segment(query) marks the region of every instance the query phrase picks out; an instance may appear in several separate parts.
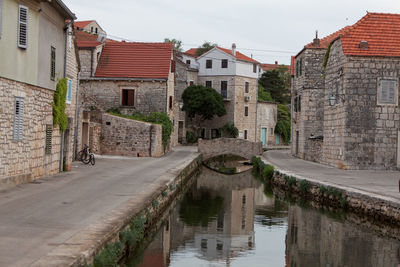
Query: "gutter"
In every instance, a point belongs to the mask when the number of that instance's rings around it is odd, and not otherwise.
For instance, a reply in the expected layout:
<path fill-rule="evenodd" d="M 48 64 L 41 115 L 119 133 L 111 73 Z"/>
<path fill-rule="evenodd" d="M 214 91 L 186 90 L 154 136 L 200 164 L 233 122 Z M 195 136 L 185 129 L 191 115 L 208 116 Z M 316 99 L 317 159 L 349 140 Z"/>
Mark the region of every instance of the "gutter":
<path fill-rule="evenodd" d="M 166 78 L 136 78 L 120 77 L 122 78 L 114 77 L 92 77 L 88 78 L 80 79 L 83 81 L 103 81 L 101 80 L 110 81 L 153 81 L 166 82 L 169 80 Z"/>

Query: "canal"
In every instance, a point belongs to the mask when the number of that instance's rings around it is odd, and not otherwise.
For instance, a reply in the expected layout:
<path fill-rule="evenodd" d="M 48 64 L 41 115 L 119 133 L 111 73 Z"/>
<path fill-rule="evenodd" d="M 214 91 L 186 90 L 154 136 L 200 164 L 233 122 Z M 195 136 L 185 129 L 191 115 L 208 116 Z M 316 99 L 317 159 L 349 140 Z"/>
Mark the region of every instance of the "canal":
<path fill-rule="evenodd" d="M 156 233 L 152 241 L 141 251 L 125 260 L 125 266 L 150 267 L 244 266 L 274 266 L 303 267 L 322 266 L 326 267 L 347 266 L 394 266 L 399 266 L 400 260 L 399 254 L 400 242 L 392 235 L 398 229 L 376 227 L 366 222 L 359 224 L 347 218 L 351 215 L 339 212 L 331 212 L 313 208 L 306 204 L 298 201 L 289 203 L 272 194 L 271 190 L 255 179 L 250 171 L 234 175 L 223 175 L 203 167 L 201 175 L 195 180 L 193 185 L 180 202 L 170 209 L 166 214 L 163 225 Z"/>

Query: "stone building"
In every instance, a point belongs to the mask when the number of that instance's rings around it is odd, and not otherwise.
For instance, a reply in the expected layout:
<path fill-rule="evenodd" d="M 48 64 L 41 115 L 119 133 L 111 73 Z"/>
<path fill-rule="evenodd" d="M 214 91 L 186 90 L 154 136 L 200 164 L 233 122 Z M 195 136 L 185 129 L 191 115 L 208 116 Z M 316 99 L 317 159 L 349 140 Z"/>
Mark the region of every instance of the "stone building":
<path fill-rule="evenodd" d="M 262 101 L 259 100 L 257 104 L 257 141 L 261 141 L 264 146 L 272 146 L 280 143 L 280 136 L 275 133 L 275 128 L 277 121 L 277 103 L 274 102 Z"/>
<path fill-rule="evenodd" d="M 0 64 L 0 137 L 0 183 L 16 184 L 31 181 L 47 175 L 51 175 L 69 168 L 72 158 L 76 104 L 78 60 L 74 51 L 75 48 L 71 24 L 76 16 L 59 0 L 49 2 L 37 1 L 26 1 L 4 0 L 0 2 Z M 66 111 L 68 118 L 68 130 L 61 134 L 58 127 L 53 126 L 52 104 L 58 79 L 68 78 L 67 87 Z"/>
<path fill-rule="evenodd" d="M 173 52 L 173 43 L 142 43 L 107 41 L 102 43 L 94 36 L 88 36 L 87 33 L 82 32 L 83 39 L 78 40 L 83 73 L 80 80 L 81 94 L 83 104 L 82 143 L 88 143 L 92 151 L 99 153 L 108 153 L 101 149 L 101 139 L 103 133 L 101 114 L 109 109 L 118 108 L 125 114 L 130 114 L 138 112 L 145 114 L 149 114 L 153 112 L 166 112 L 175 126 L 170 142 L 170 146 L 175 146 L 178 142 L 178 105 L 175 98 L 175 62 Z M 139 156 L 146 154 L 133 149 L 131 156 Z M 135 140 L 139 147 L 141 142 L 146 144 L 147 140 Z M 146 125 L 142 126 L 147 129 Z"/>
<path fill-rule="evenodd" d="M 190 49 L 183 54 L 183 61 L 193 65 L 192 60 L 196 60 L 195 66 L 197 65 L 199 70 L 198 75 L 198 84 L 214 88 L 217 92 L 221 93 L 225 103 L 227 114 L 221 117 L 217 117 L 211 120 L 203 121 L 197 118 L 187 121 L 188 127 L 197 132 L 198 136 L 204 138 L 214 138 L 218 136 L 219 129 L 227 123 L 233 123 L 239 129 L 239 138 L 255 141 L 257 140 L 257 98 L 259 62 L 237 51 L 234 43 L 231 49 L 216 47 L 198 57 L 196 55 L 196 49 Z"/>
<path fill-rule="evenodd" d="M 101 27 L 95 20 L 88 20 L 86 21 L 77 21 L 75 22 L 75 26 L 78 31 L 82 31 L 95 35 L 102 37 L 106 37 L 106 33 Z"/>
<path fill-rule="evenodd" d="M 293 144 L 293 152 L 306 159 L 314 160 L 344 169 L 397 169 L 400 165 L 399 131 L 400 125 L 400 111 L 398 107 L 398 92 L 400 59 L 400 15 L 396 14 L 369 13 L 355 24 L 340 31 L 335 37 L 330 39 L 324 54 L 326 58 L 326 69 L 321 68 L 324 72 L 319 79 L 311 80 L 309 87 L 306 83 L 304 87 L 322 88 L 317 91 L 318 97 L 312 98 L 303 91 L 300 95 L 298 90 L 296 95 L 301 97 L 301 109 L 294 113 L 304 125 L 294 130 L 295 139 L 299 142 Z M 303 60 L 305 69 L 310 67 L 309 59 L 305 56 Z M 312 142 L 318 142 L 318 149 L 313 149 Z M 307 80 L 310 74 L 296 80 Z M 316 66 L 322 60 L 314 61 Z M 297 103 L 294 94 L 293 103 Z M 296 59 L 299 60 L 299 54 Z"/>

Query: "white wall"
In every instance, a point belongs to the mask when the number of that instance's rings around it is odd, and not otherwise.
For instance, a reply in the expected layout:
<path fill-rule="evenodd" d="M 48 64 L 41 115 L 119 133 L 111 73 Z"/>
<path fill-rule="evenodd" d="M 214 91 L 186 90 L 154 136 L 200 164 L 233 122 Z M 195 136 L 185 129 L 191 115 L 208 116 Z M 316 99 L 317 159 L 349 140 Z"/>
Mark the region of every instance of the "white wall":
<path fill-rule="evenodd" d="M 185 64 L 187 60 L 190 60 L 191 64 L 190 62 L 190 68 L 199 69 L 199 63 L 197 63 L 196 58 L 191 56 L 185 55 L 187 54 L 182 54 L 182 60 Z"/>
<path fill-rule="evenodd" d="M 257 79 L 259 76 L 259 67 L 257 66 L 255 74 L 253 71 L 253 64 L 255 63 L 240 61 L 238 61 L 236 65 L 236 75 L 240 76 L 249 77 Z"/>
<path fill-rule="evenodd" d="M 232 56 L 218 49 L 213 48 L 215 49 L 211 50 L 207 53 L 198 58 L 197 61 L 199 64 L 199 76 L 211 76 L 224 75 L 226 76 L 235 75 L 236 71 L 236 59 Z M 221 68 L 221 65 L 222 59 L 228 59 L 228 67 L 226 68 Z M 212 68 L 207 70 L 206 65 L 206 61 L 208 60 L 212 60 Z"/>

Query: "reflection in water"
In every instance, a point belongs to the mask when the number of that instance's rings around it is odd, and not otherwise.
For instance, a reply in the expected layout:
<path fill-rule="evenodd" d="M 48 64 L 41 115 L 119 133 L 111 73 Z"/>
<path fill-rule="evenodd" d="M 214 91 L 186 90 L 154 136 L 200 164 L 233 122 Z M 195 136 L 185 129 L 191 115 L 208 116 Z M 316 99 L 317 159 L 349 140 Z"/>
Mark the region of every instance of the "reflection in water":
<path fill-rule="evenodd" d="M 130 259 L 125 263 L 129 266 L 153 267 L 158 266 L 184 267 L 207 266 L 287 266 L 293 267 L 310 266 L 397 266 L 399 242 L 393 239 L 382 237 L 347 222 L 331 218 L 313 209 L 304 209 L 296 205 L 291 205 L 265 193 L 264 187 L 247 172 L 230 176 L 219 174 L 205 168 L 203 172 L 181 203 L 171 210 L 164 225 L 138 261 L 138 255 L 134 260 Z"/>

